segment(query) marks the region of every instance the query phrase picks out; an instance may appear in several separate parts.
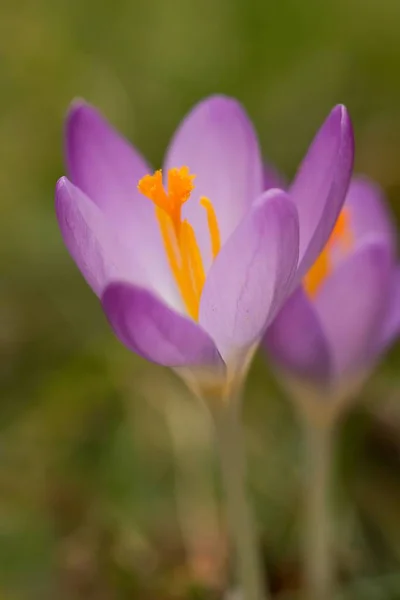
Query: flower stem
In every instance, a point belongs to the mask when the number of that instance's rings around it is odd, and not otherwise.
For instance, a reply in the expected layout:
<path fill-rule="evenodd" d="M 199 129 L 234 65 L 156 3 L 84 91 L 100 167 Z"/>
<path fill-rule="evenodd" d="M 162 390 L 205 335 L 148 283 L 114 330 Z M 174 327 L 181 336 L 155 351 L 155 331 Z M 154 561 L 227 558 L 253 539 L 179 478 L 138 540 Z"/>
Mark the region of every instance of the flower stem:
<path fill-rule="evenodd" d="M 170 398 L 165 411 L 166 421 L 169 430 L 175 461 L 175 480 L 177 515 L 187 555 L 189 568 L 195 581 L 203 579 L 206 570 L 207 581 L 217 579 L 222 570 L 223 556 L 221 540 L 217 498 L 212 483 L 206 449 L 210 447 L 211 439 L 213 434 L 209 420 L 205 416 L 198 405 L 188 402 L 181 402 L 182 399 Z M 204 555 L 209 559 L 211 568 L 204 569 Z"/>
<path fill-rule="evenodd" d="M 329 501 L 330 482 L 332 467 L 332 455 L 333 429 L 332 422 L 318 423 L 313 423 L 306 419 L 305 432 L 306 456 L 305 465 L 306 469 L 305 504 L 306 513 L 305 524 L 304 569 L 307 600 L 332 600 L 334 590 L 333 565 L 331 553 L 331 539 Z"/>
<path fill-rule="evenodd" d="M 261 558 L 258 550 L 253 521 L 246 491 L 245 470 L 245 460 L 242 431 L 238 406 L 233 403 L 221 408 L 218 412 L 213 414 L 216 431 L 222 474 L 225 490 L 228 520 L 231 536 L 235 551 L 235 559 L 238 582 L 240 584 L 243 600 L 266 600 L 267 596 L 264 590 Z"/>

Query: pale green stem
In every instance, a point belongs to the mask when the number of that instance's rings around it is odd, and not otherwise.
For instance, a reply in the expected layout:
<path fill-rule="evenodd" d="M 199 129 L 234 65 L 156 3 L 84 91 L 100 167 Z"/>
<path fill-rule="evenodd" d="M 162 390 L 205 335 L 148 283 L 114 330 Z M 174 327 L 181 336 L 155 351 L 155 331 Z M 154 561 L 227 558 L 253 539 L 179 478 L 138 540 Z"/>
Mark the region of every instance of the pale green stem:
<path fill-rule="evenodd" d="M 333 423 L 316 424 L 307 420 L 305 427 L 306 458 L 305 463 L 305 504 L 306 516 L 305 521 L 304 570 L 306 590 L 305 600 L 332 600 L 334 591 L 334 568 L 331 551 L 330 485 L 332 470 Z"/>
<path fill-rule="evenodd" d="M 168 402 L 165 414 L 174 453 L 176 472 L 175 480 L 177 509 L 177 514 L 190 568 L 195 569 L 194 576 L 198 576 L 196 569 L 198 553 L 206 549 L 218 572 L 218 560 L 221 560 L 220 553 L 220 546 L 214 542 L 219 540 L 220 528 L 217 499 L 213 488 L 207 454 L 210 445 L 213 431 L 210 425 L 210 421 L 198 405 L 183 401 L 172 399 Z"/>
<path fill-rule="evenodd" d="M 246 600 L 267 600 L 267 595 L 263 583 L 263 573 L 256 535 L 248 497 L 246 491 L 246 479 L 245 458 L 242 432 L 238 407 L 230 403 L 213 414 L 214 419 L 221 466 L 221 471 L 225 489 L 228 523 L 235 554 L 235 564 L 238 583 L 241 588 L 241 599 Z"/>

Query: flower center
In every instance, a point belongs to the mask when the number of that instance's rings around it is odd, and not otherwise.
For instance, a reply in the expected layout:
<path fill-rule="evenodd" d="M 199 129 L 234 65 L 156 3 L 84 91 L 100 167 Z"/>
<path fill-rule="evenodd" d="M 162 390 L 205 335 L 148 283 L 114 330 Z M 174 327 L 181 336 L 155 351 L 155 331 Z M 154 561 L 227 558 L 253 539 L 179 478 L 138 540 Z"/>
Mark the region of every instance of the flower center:
<path fill-rule="evenodd" d="M 168 173 L 166 190 L 163 184 L 161 170 L 157 170 L 153 175 L 146 175 L 138 182 L 138 190 L 155 204 L 155 211 L 169 264 L 181 296 L 189 315 L 195 320 L 198 320 L 199 307 L 202 290 L 205 282 L 205 272 L 202 257 L 193 227 L 186 219 L 182 220 L 181 212 L 183 204 L 189 199 L 194 187 L 193 181 L 195 175 L 190 174 L 188 167 L 170 169 Z M 214 208 L 210 200 L 205 197 L 200 197 L 200 204 L 206 211 L 213 259 L 217 256 L 221 245 L 218 223 Z"/>
<path fill-rule="evenodd" d="M 335 260 L 339 256 L 345 256 L 349 251 L 353 244 L 353 236 L 350 224 L 350 217 L 348 209 L 343 208 L 338 218 L 333 231 L 325 247 L 313 265 L 303 279 L 303 286 L 309 297 L 314 298 L 320 287 L 324 281 L 331 273 L 334 266 Z"/>

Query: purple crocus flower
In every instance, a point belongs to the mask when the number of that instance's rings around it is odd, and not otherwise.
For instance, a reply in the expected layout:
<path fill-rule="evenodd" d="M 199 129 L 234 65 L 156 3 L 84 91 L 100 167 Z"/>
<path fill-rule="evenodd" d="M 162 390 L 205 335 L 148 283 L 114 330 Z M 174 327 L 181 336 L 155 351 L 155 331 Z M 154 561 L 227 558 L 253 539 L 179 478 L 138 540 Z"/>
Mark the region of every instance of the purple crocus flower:
<path fill-rule="evenodd" d="M 326 243 L 342 206 L 351 175 L 353 156 L 352 124 L 344 107 L 336 106 L 323 125 L 307 154 L 289 194 L 279 189 L 264 190 L 264 170 L 256 134 L 242 107 L 234 100 L 219 95 L 202 101 L 186 117 L 176 132 L 168 149 L 163 169 L 154 173 L 139 153 L 131 146 L 91 107 L 81 102 L 73 104 L 66 123 L 66 159 L 70 180 L 62 176 L 56 187 L 56 212 L 64 242 L 89 285 L 100 299 L 108 319 L 117 336 L 132 351 L 154 362 L 170 367 L 216 367 L 224 373 L 227 365 L 233 377 L 241 370 L 272 320 L 301 276 L 306 273 Z"/>
<path fill-rule="evenodd" d="M 382 353 L 400 332 L 400 267 L 395 263 L 396 234 L 381 191 L 375 184 L 364 178 L 358 177 L 352 180 L 344 206 L 328 244 L 303 280 L 302 284 L 285 304 L 266 334 L 265 343 L 270 356 L 285 373 L 334 394 L 341 393 L 363 379 Z"/>

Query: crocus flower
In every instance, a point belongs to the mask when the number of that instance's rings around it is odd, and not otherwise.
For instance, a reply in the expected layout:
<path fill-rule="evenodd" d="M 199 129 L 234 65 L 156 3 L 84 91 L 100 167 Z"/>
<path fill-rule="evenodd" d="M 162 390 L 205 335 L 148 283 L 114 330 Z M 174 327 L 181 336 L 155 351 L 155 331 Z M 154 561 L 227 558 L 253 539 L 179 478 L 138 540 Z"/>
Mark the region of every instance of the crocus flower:
<path fill-rule="evenodd" d="M 376 185 L 365 178 L 357 177 L 352 180 L 345 203 L 332 234 L 322 253 L 304 278 L 300 286 L 285 304 L 265 336 L 265 343 L 270 355 L 275 362 L 287 375 L 312 385 L 315 389 L 340 395 L 343 389 L 351 388 L 354 382 L 361 382 L 382 353 L 400 332 L 400 270 L 395 260 L 396 237 L 393 225 L 381 191 Z"/>
<path fill-rule="evenodd" d="M 351 174 L 353 155 L 351 124 L 345 108 L 339 105 L 332 111 L 316 137 L 289 192 L 278 189 L 264 190 L 264 170 L 256 134 L 244 110 L 232 99 L 216 96 L 199 103 L 181 123 L 168 149 L 162 170 L 153 172 L 141 155 L 121 137 L 93 108 L 82 102 L 73 103 L 66 122 L 66 161 L 70 179 L 62 177 L 56 187 L 56 212 L 64 242 L 89 285 L 98 297 L 116 335 L 132 351 L 161 365 L 186 368 L 213 367 L 226 374 L 226 366 L 233 377 L 246 362 L 271 321 L 300 277 L 308 270 L 326 243 L 343 203 Z"/>

